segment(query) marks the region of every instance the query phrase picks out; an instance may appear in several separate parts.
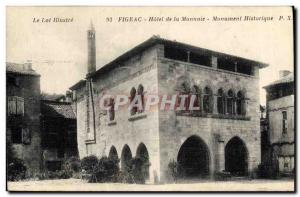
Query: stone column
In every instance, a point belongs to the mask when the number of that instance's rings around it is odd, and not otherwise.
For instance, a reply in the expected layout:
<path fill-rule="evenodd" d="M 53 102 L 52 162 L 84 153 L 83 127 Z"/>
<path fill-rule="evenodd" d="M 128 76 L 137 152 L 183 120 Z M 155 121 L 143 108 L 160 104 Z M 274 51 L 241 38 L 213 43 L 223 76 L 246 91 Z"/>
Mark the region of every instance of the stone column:
<path fill-rule="evenodd" d="M 219 161 L 218 164 L 219 162 L 218 168 L 219 166 L 218 171 L 219 172 L 223 172 L 221 171 L 225 170 L 225 144 L 223 139 L 219 139 L 218 144 L 218 157 Z"/>
<path fill-rule="evenodd" d="M 213 114 L 218 114 L 217 104 L 218 96 L 217 95 L 213 95 Z"/>

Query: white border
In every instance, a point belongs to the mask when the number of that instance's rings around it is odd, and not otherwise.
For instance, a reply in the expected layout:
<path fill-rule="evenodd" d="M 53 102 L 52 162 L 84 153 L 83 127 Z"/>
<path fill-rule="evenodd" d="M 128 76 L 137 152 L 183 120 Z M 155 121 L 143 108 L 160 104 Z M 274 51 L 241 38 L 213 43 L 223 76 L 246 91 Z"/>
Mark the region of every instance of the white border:
<path fill-rule="evenodd" d="M 145 0 L 104 0 L 100 1 L 84 0 L 73 0 L 69 1 L 57 0 L 46 0 L 42 1 L 36 0 L 25 1 L 19 0 L 5 0 L 0 2 L 0 22 L 1 26 L 0 35 L 2 41 L 1 44 L 1 50 L 0 57 L 1 61 L 0 76 L 0 92 L 2 96 L 0 98 L 0 124 L 1 132 L 0 158 L 1 162 L 0 169 L 0 180 L 1 196 L 7 196 L 10 194 L 5 191 L 6 182 L 5 177 L 5 164 L 6 154 L 5 150 L 6 132 L 5 125 L 6 121 L 5 108 L 5 98 L 6 93 L 5 88 L 5 72 L 6 52 L 6 34 L 5 36 L 6 28 L 6 6 L 37 6 L 35 5 L 43 6 L 47 5 L 58 6 L 62 5 L 91 6 L 95 5 L 102 6 L 269 6 L 294 5 L 299 15 L 300 0 L 278 0 L 274 1 L 260 0 L 245 1 L 235 0 L 203 0 L 200 2 L 196 0 L 164 0 L 153 0 L 149 1 Z M 296 17 L 296 26 L 299 27 L 299 21 Z M 295 47 L 299 45 L 299 39 L 298 37 Z M 297 50 L 295 55 L 299 56 L 299 50 Z M 297 69 L 297 77 L 299 74 L 299 69 Z M 297 172 L 299 172 L 298 164 L 297 166 Z M 103 193 L 98 195 L 109 195 Z M 162 194 L 153 194 L 156 195 L 164 195 Z M 258 194 L 262 196 L 265 194 Z M 297 184 L 299 181 L 297 178 Z M 42 193 L 37 195 L 43 195 Z M 113 195 L 119 195 L 118 193 Z M 58 194 L 61 195 L 66 195 L 64 194 Z M 82 195 L 87 195 L 85 194 L 79 194 Z M 207 195 L 205 194 L 199 194 L 202 195 Z M 299 153 L 299 150 L 296 151 Z"/>

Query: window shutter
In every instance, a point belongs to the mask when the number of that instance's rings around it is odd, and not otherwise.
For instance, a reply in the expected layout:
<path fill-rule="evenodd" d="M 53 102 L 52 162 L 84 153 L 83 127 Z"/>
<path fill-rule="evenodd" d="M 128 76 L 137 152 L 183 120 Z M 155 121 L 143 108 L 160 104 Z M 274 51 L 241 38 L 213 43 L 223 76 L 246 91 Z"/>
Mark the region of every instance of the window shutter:
<path fill-rule="evenodd" d="M 16 114 L 16 101 L 14 97 L 8 97 L 7 104 L 7 111 L 8 115 L 11 115 Z"/>
<path fill-rule="evenodd" d="M 16 114 L 20 115 L 24 115 L 24 99 L 20 97 L 18 97 L 16 98 L 17 102 L 15 103 L 17 103 L 16 107 L 17 109 L 16 110 Z"/>

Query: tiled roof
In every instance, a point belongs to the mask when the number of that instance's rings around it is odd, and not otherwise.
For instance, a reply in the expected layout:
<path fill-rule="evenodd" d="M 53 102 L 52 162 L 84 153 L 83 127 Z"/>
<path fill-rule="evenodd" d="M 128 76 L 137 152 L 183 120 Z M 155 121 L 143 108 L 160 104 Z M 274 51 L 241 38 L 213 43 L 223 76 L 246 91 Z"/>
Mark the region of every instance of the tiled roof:
<path fill-rule="evenodd" d="M 72 108 L 71 103 L 54 101 L 42 100 L 41 103 L 41 112 L 43 116 L 52 117 L 71 119 L 76 119 L 76 116 Z"/>
<path fill-rule="evenodd" d="M 29 63 L 28 64 L 24 63 L 26 64 L 21 64 L 6 62 L 6 72 L 9 73 L 14 73 L 18 74 L 29 75 L 40 76 L 36 71 L 31 68 L 28 67 Z"/>
<path fill-rule="evenodd" d="M 293 73 L 289 73 L 289 74 L 282 78 L 273 82 L 263 88 L 267 88 L 275 85 L 281 84 L 294 82 L 294 75 Z"/>

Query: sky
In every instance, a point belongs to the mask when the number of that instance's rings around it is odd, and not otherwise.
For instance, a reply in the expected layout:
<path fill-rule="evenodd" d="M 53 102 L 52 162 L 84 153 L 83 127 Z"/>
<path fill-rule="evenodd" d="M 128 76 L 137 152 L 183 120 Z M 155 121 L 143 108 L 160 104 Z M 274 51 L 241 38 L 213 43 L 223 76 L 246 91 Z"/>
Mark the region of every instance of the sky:
<path fill-rule="evenodd" d="M 253 7 L 245 8 L 237 7 L 233 8 L 227 7 L 173 7 L 169 8 L 165 7 L 69 7 L 7 7 L 6 38 L 6 62 L 24 63 L 28 60 L 33 62 L 33 67 L 41 76 L 41 92 L 63 94 L 74 84 L 85 77 L 87 70 L 87 31 L 92 20 L 96 31 L 97 69 L 101 67 L 115 58 L 154 35 L 158 35 L 163 38 L 174 40 L 205 48 L 267 63 L 268 67 L 260 70 L 260 103 L 264 105 L 265 101 L 265 91 L 261 88 L 279 78 L 279 70 L 286 70 L 293 71 L 293 30 L 292 21 L 284 20 L 278 21 L 279 16 L 286 17 L 291 14 L 291 9 L 287 7 Z M 220 22 L 212 21 L 213 16 L 224 17 L 248 16 L 267 17 L 274 17 L 275 20 L 270 22 L 256 21 Z M 173 17 L 175 16 L 180 18 L 184 16 L 209 18 L 209 21 L 182 22 L 165 22 L 166 17 Z M 34 18 L 41 19 L 56 18 L 73 18 L 73 22 L 68 23 L 40 22 L 33 22 Z M 137 22 L 118 22 L 119 17 L 142 17 L 147 21 Z M 158 22 L 147 22 L 148 17 L 164 17 L 164 21 Z M 112 22 L 108 21 L 111 16 Z"/>

